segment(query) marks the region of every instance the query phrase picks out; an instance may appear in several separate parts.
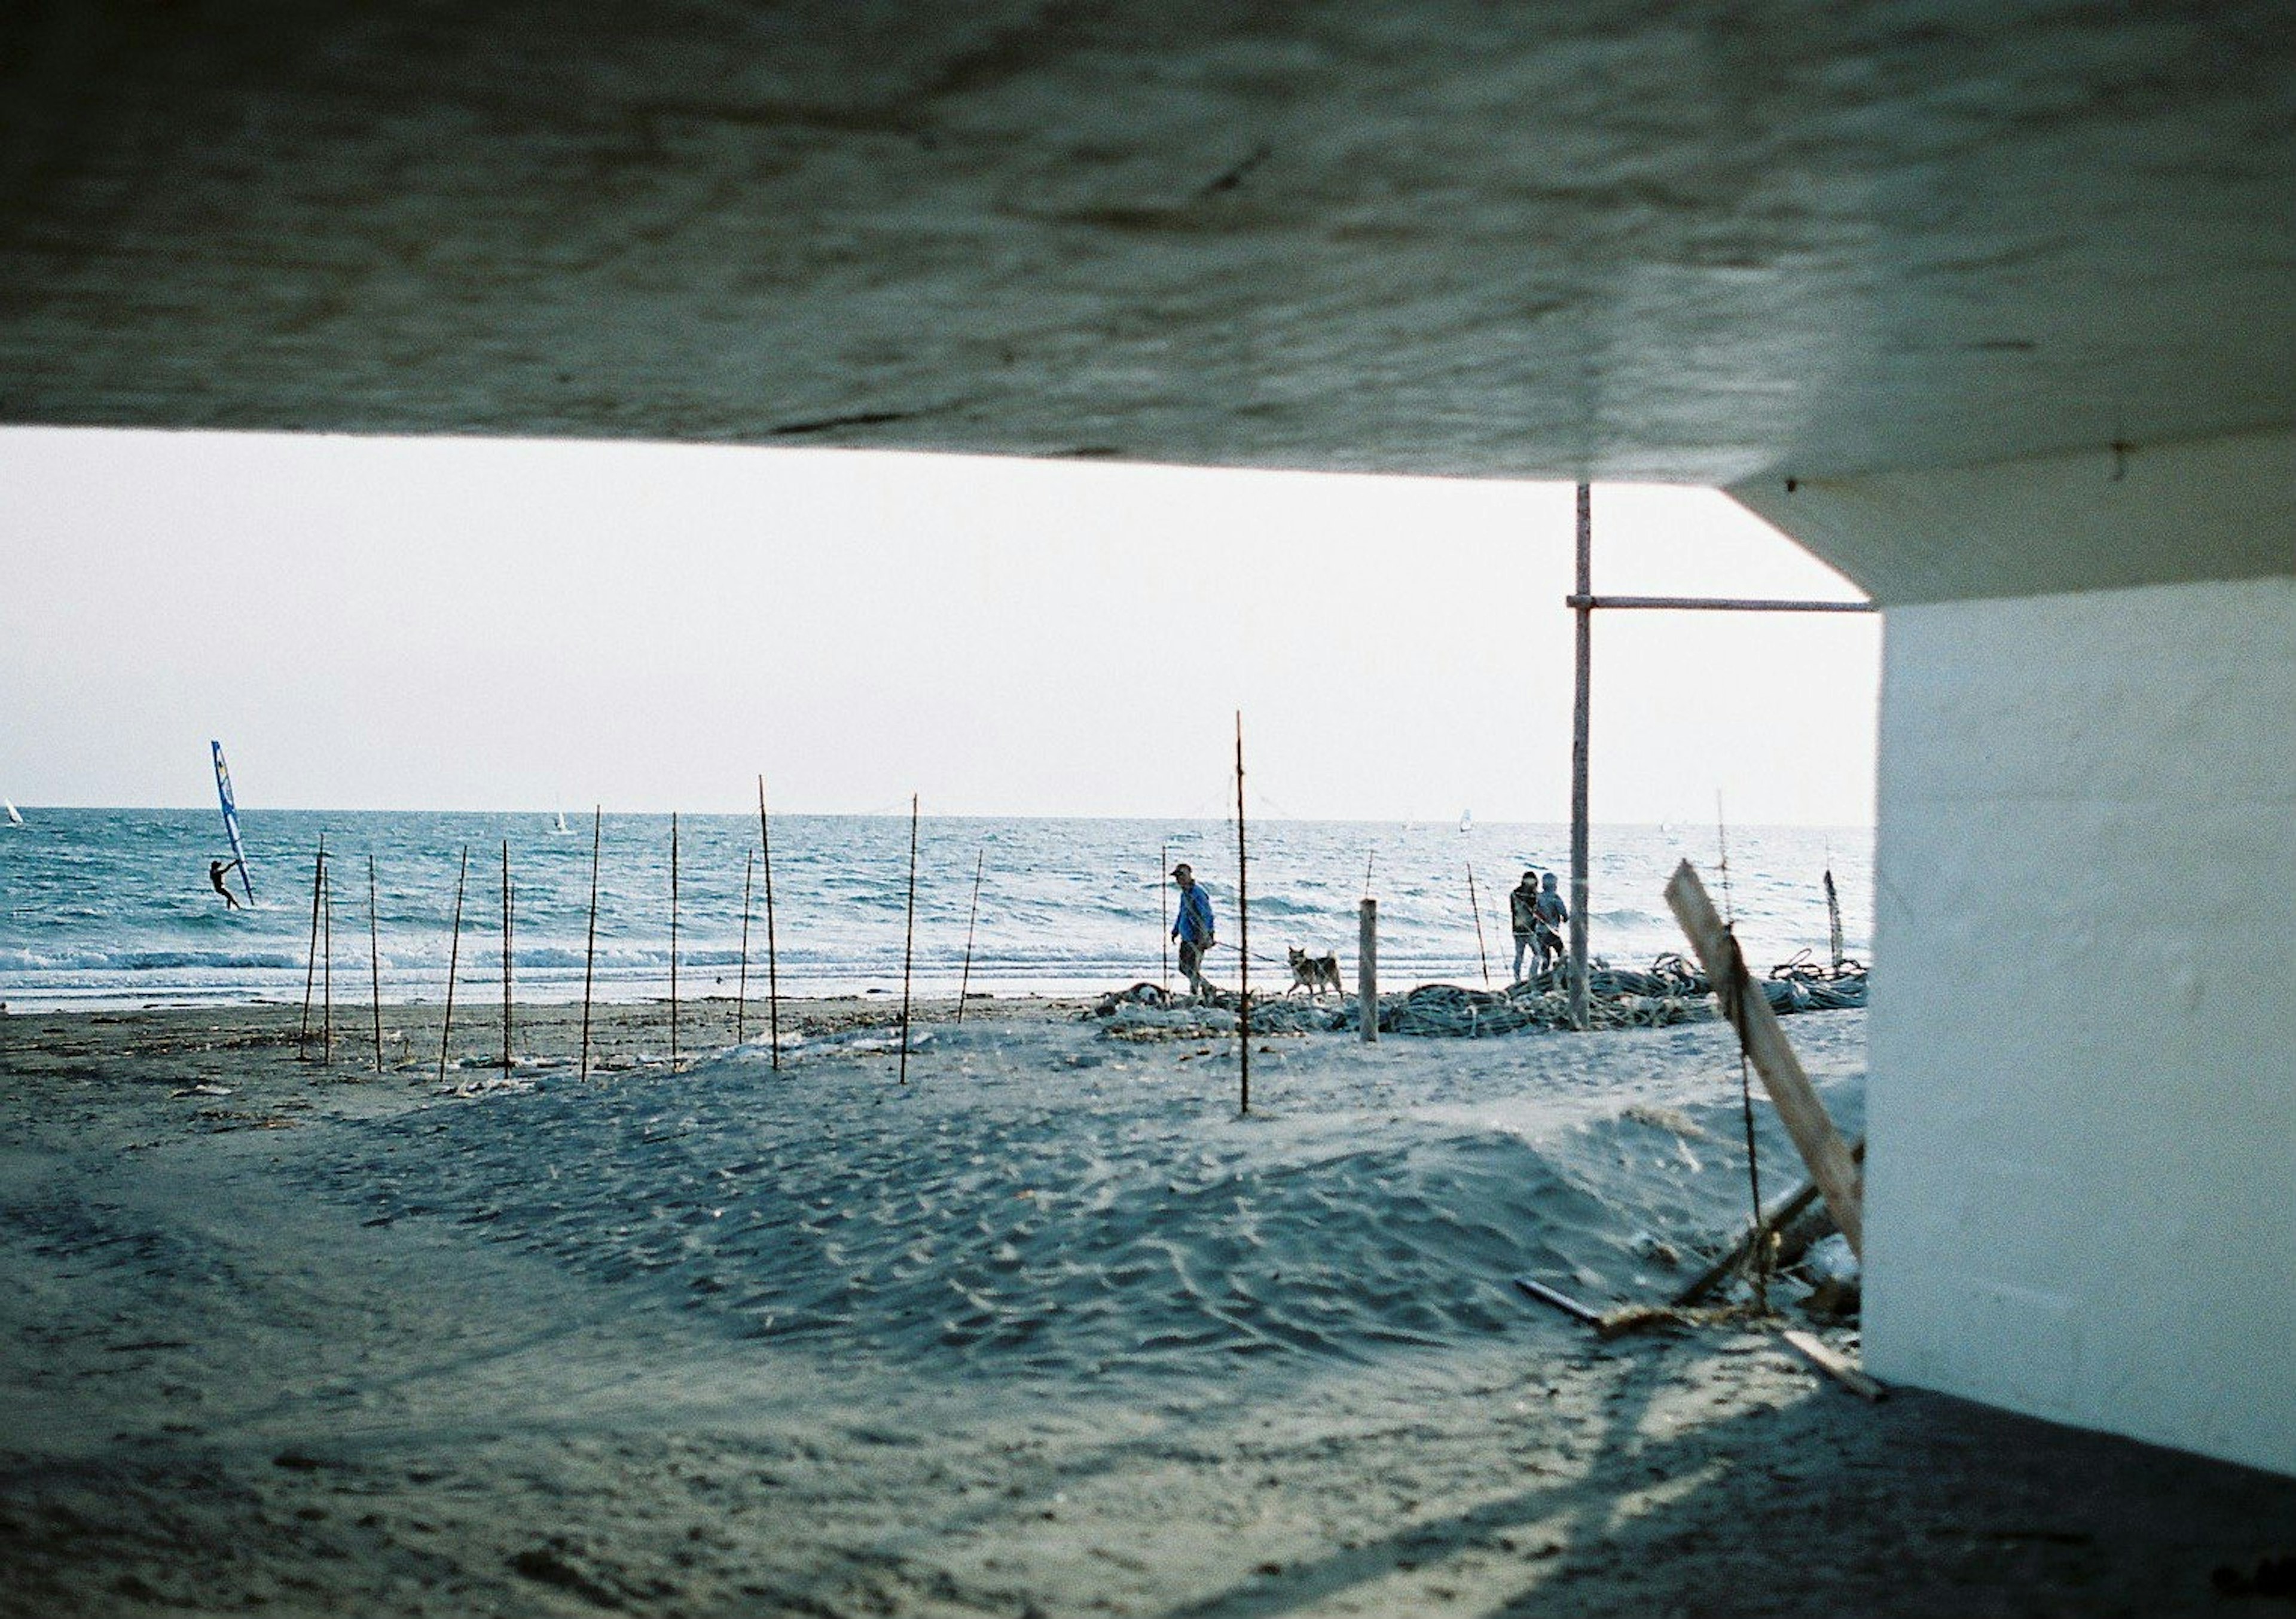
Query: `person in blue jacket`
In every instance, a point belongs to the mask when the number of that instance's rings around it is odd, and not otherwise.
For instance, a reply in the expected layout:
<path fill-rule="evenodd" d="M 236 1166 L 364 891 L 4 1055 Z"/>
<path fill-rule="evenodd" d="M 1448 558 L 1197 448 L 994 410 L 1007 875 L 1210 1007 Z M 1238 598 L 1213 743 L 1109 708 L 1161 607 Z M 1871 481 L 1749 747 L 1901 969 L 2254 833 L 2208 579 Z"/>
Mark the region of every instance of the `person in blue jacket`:
<path fill-rule="evenodd" d="M 1213 987 L 1200 970 L 1203 953 L 1214 945 L 1214 917 L 1208 894 L 1194 879 L 1191 865 L 1182 862 L 1170 873 L 1180 890 L 1180 902 L 1170 936 L 1179 942 L 1179 963 L 1192 992 L 1199 995 L 1208 994 Z"/>
<path fill-rule="evenodd" d="M 1569 908 L 1557 889 L 1556 875 L 1550 871 L 1544 876 L 1542 890 L 1537 902 L 1538 961 L 1541 971 L 1550 970 L 1560 963 L 1565 947 L 1560 928 L 1570 920 Z"/>

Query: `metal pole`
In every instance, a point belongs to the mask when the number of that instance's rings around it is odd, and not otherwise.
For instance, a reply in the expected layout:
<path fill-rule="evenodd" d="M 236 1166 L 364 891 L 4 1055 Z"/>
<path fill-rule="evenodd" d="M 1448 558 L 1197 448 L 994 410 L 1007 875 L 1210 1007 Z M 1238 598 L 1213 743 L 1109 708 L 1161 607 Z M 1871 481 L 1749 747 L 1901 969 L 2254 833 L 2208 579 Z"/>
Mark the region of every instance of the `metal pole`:
<path fill-rule="evenodd" d="M 1358 981 L 1360 1038 L 1365 1043 L 1377 1042 L 1377 901 L 1366 895 L 1360 903 Z"/>
<path fill-rule="evenodd" d="M 919 814 L 919 797 L 913 793 L 912 812 L 912 834 L 909 861 L 906 933 L 905 945 L 902 1007 L 900 1028 L 899 1081 L 905 1086 L 909 1039 Z"/>
<path fill-rule="evenodd" d="M 1470 892 L 1471 908 L 1473 913 L 1483 980 L 1486 988 L 1489 987 L 1491 980 L 1488 959 L 1488 953 L 1477 889 L 1471 863 L 1466 865 L 1467 880 Z"/>
<path fill-rule="evenodd" d="M 370 948 L 371 989 L 376 1072 L 380 1077 L 384 1071 L 380 1010 L 379 938 L 377 918 L 377 887 L 375 862 L 371 853 L 368 858 L 370 876 Z"/>
<path fill-rule="evenodd" d="M 673 811 L 671 830 L 669 975 L 669 1064 L 673 1073 L 676 1070 L 678 1060 L 679 1006 L 678 951 L 679 915 L 679 828 L 677 813 Z"/>
<path fill-rule="evenodd" d="M 745 878 L 741 936 L 739 976 L 737 981 L 736 1045 L 743 1044 L 746 1027 L 746 984 L 752 892 L 754 881 L 755 849 L 745 850 Z"/>
<path fill-rule="evenodd" d="M 307 979 L 299 1037 L 299 1061 L 308 1060 L 308 1015 L 311 1009 L 316 969 L 320 912 L 321 871 L 324 861 L 324 832 L 320 837 L 318 852 L 315 863 L 310 933 L 307 951 Z"/>
<path fill-rule="evenodd" d="M 603 815 L 602 805 L 594 805 L 593 868 L 591 877 L 581 1040 L 579 1060 L 579 1077 L 586 1081 L 589 1060 L 591 1021 Z"/>
<path fill-rule="evenodd" d="M 1584 1031 L 1589 1023 L 1587 912 L 1589 876 L 1589 743 L 1591 703 L 1592 532 L 1590 485 L 1581 482 L 1576 490 L 1576 577 L 1575 692 L 1572 764 L 1571 848 L 1570 979 L 1568 1005 L 1572 1028 Z"/>
<path fill-rule="evenodd" d="M 955 1021 L 961 1026 L 964 1019 L 969 981 L 970 964 L 972 955 L 978 910 L 978 902 L 985 861 L 985 850 L 977 850 L 976 874 L 968 920 L 968 928 Z"/>
<path fill-rule="evenodd" d="M 769 830 L 764 782 L 761 773 L 758 779 L 761 842 L 761 865 L 763 870 L 767 943 L 771 1067 L 777 1073 L 779 1067 L 777 955 Z"/>
<path fill-rule="evenodd" d="M 1244 794 L 1244 765 L 1240 709 L 1235 715 L 1237 807 L 1238 906 L 1240 989 L 1239 993 L 1239 1046 L 1240 1114 L 1248 1115 L 1250 1103 L 1250 1039 L 1249 984 L 1248 872 Z"/>
<path fill-rule="evenodd" d="M 459 960 L 459 941 L 468 869 L 469 850 L 466 843 L 463 847 L 452 928 L 449 971 L 447 975 L 439 1061 L 439 1084 L 444 1085 L 447 1061 L 455 980 Z"/>

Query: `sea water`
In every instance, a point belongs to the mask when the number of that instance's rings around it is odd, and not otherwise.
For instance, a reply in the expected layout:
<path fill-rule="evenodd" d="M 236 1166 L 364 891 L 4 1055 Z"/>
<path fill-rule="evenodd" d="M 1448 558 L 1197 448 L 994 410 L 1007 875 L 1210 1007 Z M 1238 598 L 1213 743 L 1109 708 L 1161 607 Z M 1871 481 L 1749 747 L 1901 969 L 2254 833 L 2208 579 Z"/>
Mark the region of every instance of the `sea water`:
<path fill-rule="evenodd" d="M 511 869 L 513 992 L 522 1001 L 579 1000 L 590 956 L 591 824 L 586 816 L 562 834 L 549 814 L 246 812 L 242 822 L 258 905 L 233 912 L 208 884 L 209 862 L 229 857 L 214 810 L 28 808 L 23 827 L 0 825 L 0 1000 L 12 1010 L 300 1000 L 308 975 L 332 969 L 337 999 L 365 1000 L 378 969 L 386 1002 L 437 1002 L 455 955 L 459 997 L 501 994 L 504 848 Z M 1237 848 L 1232 821 L 927 817 L 919 828 L 913 946 L 916 993 L 947 997 L 957 991 L 971 936 L 970 988 L 998 994 L 1092 993 L 1167 977 L 1172 863 L 1189 861 L 1213 900 L 1220 937 L 1207 970 L 1223 984 L 1237 978 Z M 1382 985 L 1507 983 L 1513 954 L 1506 895 L 1526 867 L 1554 871 L 1568 896 L 1569 834 L 1558 825 L 1268 821 L 1249 826 L 1249 914 L 1254 985 L 1284 987 L 1286 947 L 1339 952 L 1352 986 L 1360 898 L 1377 898 Z M 908 936 L 910 824 L 906 818 L 786 814 L 772 821 L 772 944 L 783 993 L 898 993 Z M 1728 904 L 1757 969 L 1829 945 L 1823 875 L 1833 872 L 1850 954 L 1869 953 L 1871 829 L 1730 828 Z M 671 827 L 668 815 L 607 814 L 601 829 L 594 974 L 602 1000 L 667 995 L 672 957 Z M 1685 948 L 1661 896 L 1675 863 L 1689 857 L 1724 901 L 1716 827 L 1596 826 L 1590 839 L 1590 951 L 1619 966 Z M 745 869 L 759 845 L 754 814 L 680 817 L 676 955 L 682 995 L 734 994 L 742 970 Z M 769 939 L 763 864 L 748 878 L 748 993 L 765 996 Z M 330 860 L 316 953 L 312 947 L 315 855 L 323 833 Z M 463 851 L 470 860 L 457 953 L 453 919 Z"/>

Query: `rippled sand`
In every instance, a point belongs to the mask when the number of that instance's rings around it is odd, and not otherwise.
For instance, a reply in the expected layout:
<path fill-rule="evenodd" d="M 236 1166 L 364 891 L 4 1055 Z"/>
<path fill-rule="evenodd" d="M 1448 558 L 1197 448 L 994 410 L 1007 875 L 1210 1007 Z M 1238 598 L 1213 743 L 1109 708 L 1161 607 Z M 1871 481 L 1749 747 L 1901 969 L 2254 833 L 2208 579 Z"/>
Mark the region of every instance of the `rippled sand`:
<path fill-rule="evenodd" d="M 523 1008 L 511 1076 L 480 1066 L 500 1035 L 474 1013 L 439 1083 L 436 1009 L 386 1009 L 385 1073 L 374 1074 L 371 1030 L 339 1017 L 334 1067 L 298 1063 L 294 1009 L 0 1018 L 0 1275 L 7 1430 L 0 1450 L 0 1607 L 26 1611 L 972 1614 L 2217 1612 L 2210 1573 L 2284 1549 L 2296 1484 L 1908 1392 L 1872 1408 L 1819 1381 L 1758 1327 L 1731 1326 L 1602 1343 L 1521 1298 L 1509 1279 L 1526 1271 L 1598 1303 L 1662 1298 L 1745 1206 L 1734 1049 L 1719 1026 L 1464 1043 L 1319 1035 L 1255 1043 L 1252 1114 L 1238 1116 L 1233 1040 L 1117 1041 L 1062 1002 L 927 1010 L 901 1086 L 880 1000 L 788 1007 L 783 1066 L 731 1043 L 730 1006 L 686 1008 L 680 1045 L 709 1053 L 673 1072 L 662 1007 L 603 1013 L 604 1070 L 575 1075 L 576 1010 Z M 1845 1126 L 1862 1113 L 1863 1013 L 1797 1018 L 1789 1030 Z M 1800 1177 L 1774 1132 L 1764 1148 L 1772 1191 Z"/>

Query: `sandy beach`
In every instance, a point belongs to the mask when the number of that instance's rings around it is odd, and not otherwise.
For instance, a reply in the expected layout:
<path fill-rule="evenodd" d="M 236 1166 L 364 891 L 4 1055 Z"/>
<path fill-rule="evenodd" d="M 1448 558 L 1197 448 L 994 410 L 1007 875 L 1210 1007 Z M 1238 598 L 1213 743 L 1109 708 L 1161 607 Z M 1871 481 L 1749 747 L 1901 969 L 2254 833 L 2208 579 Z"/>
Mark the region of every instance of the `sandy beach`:
<path fill-rule="evenodd" d="M 457 1013 L 455 1067 L 439 1081 L 438 1008 L 387 1007 L 381 1075 L 365 1010 L 337 1007 L 332 1067 L 299 1061 L 296 1007 L 0 1018 L 0 1611 L 28 1614 L 1303 1615 L 1342 1613 L 2136 1615 L 2268 1611 L 2218 1590 L 2296 1536 L 2296 1483 L 1902 1389 L 1871 1405 L 1813 1373 L 1774 1329 L 1808 1325 L 1854 1354 L 1855 1322 L 1811 1322 L 1780 1286 L 1781 1314 L 1603 1339 L 1513 1288 L 1524 1272 L 1602 1304 L 1663 1299 L 1744 1216 L 1734 1041 L 1721 1024 L 1478 1040 L 1266 1036 L 1253 1045 L 1253 1113 L 1238 1117 L 1233 1038 L 1044 1001 L 927 1006 L 900 1085 L 883 996 L 784 1006 L 783 1067 L 734 1036 L 729 1002 L 684 1008 L 676 1070 L 662 1005 L 604 1009 L 590 1079 L 574 1073 L 579 1009 L 521 1006 L 507 1079 L 492 1008 Z M 1846 1130 L 1863 1117 L 1864 1013 L 1795 1017 L 1789 1032 Z M 1800 1179 L 1783 1137 L 1764 1125 L 1768 1190 Z"/>

